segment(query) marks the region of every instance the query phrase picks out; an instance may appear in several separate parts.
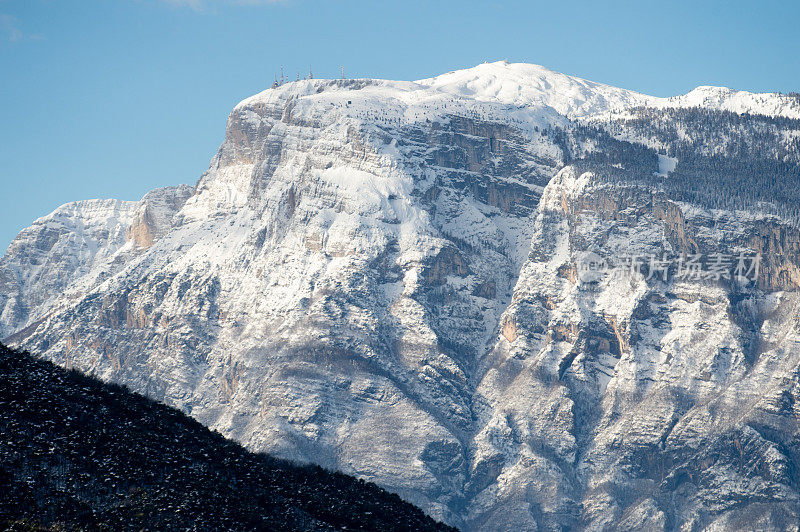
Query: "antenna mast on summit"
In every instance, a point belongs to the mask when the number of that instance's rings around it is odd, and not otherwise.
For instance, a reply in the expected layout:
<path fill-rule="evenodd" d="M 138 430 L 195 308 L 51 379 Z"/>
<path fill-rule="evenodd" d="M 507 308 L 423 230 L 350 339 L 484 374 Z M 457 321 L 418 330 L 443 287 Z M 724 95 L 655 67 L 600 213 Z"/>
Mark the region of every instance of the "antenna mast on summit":
<path fill-rule="evenodd" d="M 285 82 L 284 71 L 283 65 L 281 65 L 281 74 L 280 83 L 282 86 Z"/>
<path fill-rule="evenodd" d="M 342 66 L 341 64 L 341 79 L 343 80 L 345 79 L 344 74 L 343 64 Z"/>

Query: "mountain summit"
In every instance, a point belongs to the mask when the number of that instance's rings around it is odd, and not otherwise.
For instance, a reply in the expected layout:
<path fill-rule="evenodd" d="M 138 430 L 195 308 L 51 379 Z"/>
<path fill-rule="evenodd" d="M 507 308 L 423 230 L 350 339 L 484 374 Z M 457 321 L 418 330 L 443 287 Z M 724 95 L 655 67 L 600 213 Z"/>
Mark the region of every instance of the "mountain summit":
<path fill-rule="evenodd" d="M 497 102 L 523 107 L 549 107 L 570 118 L 584 118 L 610 111 L 645 105 L 653 105 L 659 102 L 657 98 L 559 73 L 538 65 L 502 61 L 482 64 L 470 69 L 455 71 L 432 78 L 418 81 L 421 85 L 460 97 L 489 102 Z"/>
<path fill-rule="evenodd" d="M 572 528 L 738 528 L 743 524 L 777 530 L 798 519 L 798 467 L 800 263 L 800 103 L 795 96 L 704 88 L 665 100 L 574 78 L 536 66 L 499 62 L 415 82 L 360 79 L 298 81 L 267 90 L 239 103 L 228 118 L 225 141 L 196 185 L 156 189 L 139 202 L 89 201 L 66 205 L 21 232 L 0 261 L 0 337 L 60 364 L 115 381 L 179 409 L 251 449 L 321 465 L 376 482 L 450 524 L 469 530 Z"/>

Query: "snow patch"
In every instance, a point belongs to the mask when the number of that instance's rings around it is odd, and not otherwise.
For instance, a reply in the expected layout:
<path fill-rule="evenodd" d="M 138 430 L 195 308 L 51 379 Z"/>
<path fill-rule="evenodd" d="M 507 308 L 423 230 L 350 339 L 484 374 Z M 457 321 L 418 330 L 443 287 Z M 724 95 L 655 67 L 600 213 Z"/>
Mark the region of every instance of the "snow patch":
<path fill-rule="evenodd" d="M 658 157 L 658 172 L 655 174 L 662 177 L 666 177 L 675 170 L 678 163 L 678 159 L 671 157 L 659 154 Z"/>

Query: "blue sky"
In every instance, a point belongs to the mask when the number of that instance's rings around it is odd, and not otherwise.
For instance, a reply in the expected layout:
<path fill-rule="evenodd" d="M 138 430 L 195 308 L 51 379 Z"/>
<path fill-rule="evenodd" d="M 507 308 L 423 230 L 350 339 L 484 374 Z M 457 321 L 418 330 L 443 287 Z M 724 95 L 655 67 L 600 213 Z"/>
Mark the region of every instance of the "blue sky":
<path fill-rule="evenodd" d="M 772 1 L 547 1 L 448 1 L 358 2 L 343 0 L 0 0 L 0 248 L 4 249 L 21 228 L 65 202 L 106 196 L 134 200 L 156 186 L 196 182 L 223 138 L 226 115 L 238 101 L 267 87 L 282 64 L 290 78 L 312 66 L 315 77 L 338 77 L 341 64 L 347 76 L 417 79 L 488 61 L 503 59 L 536 63 L 569 74 L 661 96 L 687 92 L 698 85 L 720 85 L 755 91 L 800 91 L 800 2 Z"/>

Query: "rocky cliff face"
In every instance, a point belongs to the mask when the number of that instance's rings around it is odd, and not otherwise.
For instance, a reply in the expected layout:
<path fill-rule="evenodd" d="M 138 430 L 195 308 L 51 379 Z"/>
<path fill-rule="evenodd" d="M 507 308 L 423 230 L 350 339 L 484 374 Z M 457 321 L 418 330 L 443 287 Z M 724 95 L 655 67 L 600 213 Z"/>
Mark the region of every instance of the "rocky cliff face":
<path fill-rule="evenodd" d="M 0 263 L 0 331 L 12 343 L 44 354 L 56 362 L 127 384 L 256 449 L 335 468 L 378 482 L 451 524 L 470 529 L 737 527 L 749 522 L 777 530 L 798 519 L 798 304 L 798 232 L 784 193 L 775 208 L 759 209 L 749 191 L 726 174 L 728 209 L 699 194 L 690 198 L 675 192 L 684 179 L 702 188 L 708 148 L 688 125 L 678 146 L 666 130 L 647 130 L 642 109 L 666 118 L 683 104 L 681 99 L 662 100 L 557 74 L 540 67 L 497 63 L 414 83 L 369 80 L 301 81 L 266 91 L 239 104 L 229 117 L 225 142 L 196 186 L 155 191 L 138 203 L 90 202 L 65 206 L 20 234 Z M 721 110 L 774 110 L 773 123 L 746 117 L 730 128 L 740 145 L 757 147 L 775 137 L 783 155 L 758 178 L 765 182 L 796 173 L 798 126 L 781 96 L 718 92 L 700 103 L 727 125 L 732 119 Z M 728 276 L 708 274 L 724 255 Z M 737 165 L 742 150 L 713 155 Z M 694 271 L 682 262 L 697 256 Z"/>

